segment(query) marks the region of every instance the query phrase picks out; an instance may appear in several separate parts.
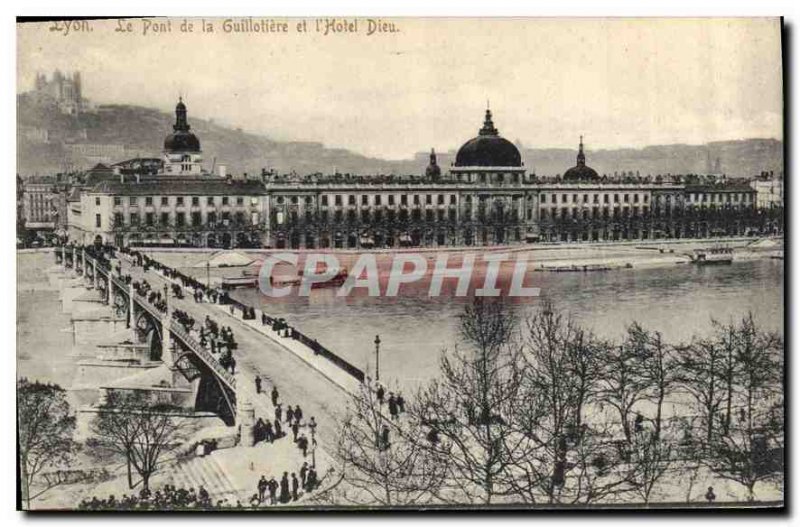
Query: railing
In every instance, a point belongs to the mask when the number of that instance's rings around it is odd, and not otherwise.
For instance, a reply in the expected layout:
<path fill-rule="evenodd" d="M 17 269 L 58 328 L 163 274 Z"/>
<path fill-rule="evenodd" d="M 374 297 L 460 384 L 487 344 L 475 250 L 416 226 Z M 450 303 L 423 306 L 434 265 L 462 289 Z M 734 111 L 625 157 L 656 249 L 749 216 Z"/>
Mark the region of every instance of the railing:
<path fill-rule="evenodd" d="M 300 342 L 313 351 L 315 355 L 318 355 L 328 360 L 363 384 L 365 379 L 365 373 L 360 369 L 354 366 L 347 361 L 326 348 L 316 340 L 308 337 L 294 328 L 291 328 L 291 338 Z M 271 327 L 277 322 L 277 319 L 262 312 L 264 321 Z M 233 301 L 239 305 L 243 304 Z"/>
<path fill-rule="evenodd" d="M 292 338 L 302 343 L 313 351 L 316 355 L 320 355 L 328 360 L 352 376 L 360 382 L 363 383 L 365 379 L 365 375 L 363 371 L 349 363 L 344 359 L 335 354 L 320 344 L 315 340 L 311 339 L 293 328 L 292 329 Z"/>
<path fill-rule="evenodd" d="M 137 298 L 136 300 L 140 306 L 141 306 L 149 313 L 154 316 L 157 320 L 161 320 L 164 315 L 164 313 L 159 312 L 155 307 L 151 305 L 143 298 Z"/>
<path fill-rule="evenodd" d="M 172 321 L 169 330 L 189 347 L 192 352 L 193 352 L 217 374 L 234 392 L 236 388 L 236 381 L 234 376 L 220 365 L 218 361 L 177 323 Z"/>
<path fill-rule="evenodd" d="M 124 282 L 118 278 L 113 276 L 114 275 L 110 275 L 111 282 L 118 287 L 121 291 L 123 293 L 127 295 L 128 293 L 128 285 Z"/>

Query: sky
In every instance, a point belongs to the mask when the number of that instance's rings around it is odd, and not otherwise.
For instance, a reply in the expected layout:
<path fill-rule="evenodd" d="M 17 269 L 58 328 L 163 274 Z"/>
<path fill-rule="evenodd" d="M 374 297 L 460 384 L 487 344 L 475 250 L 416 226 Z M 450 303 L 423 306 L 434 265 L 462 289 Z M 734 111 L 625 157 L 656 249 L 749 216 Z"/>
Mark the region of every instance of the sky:
<path fill-rule="evenodd" d="M 406 159 L 429 148 L 451 151 L 478 133 L 488 101 L 501 136 L 530 148 L 575 147 L 581 133 L 588 149 L 639 147 L 654 144 L 691 143 L 760 137 L 782 139 L 783 106 L 780 23 L 778 19 L 527 19 L 421 18 L 381 19 L 393 23 L 396 31 L 367 34 L 368 20 L 359 18 L 357 32 L 317 33 L 315 19 L 306 19 L 306 32 L 297 31 L 302 18 L 274 19 L 288 24 L 288 32 L 225 33 L 224 19 L 209 19 L 215 32 L 201 32 L 202 19 L 191 19 L 193 32 L 181 32 L 182 18 L 175 18 L 167 32 L 156 33 L 140 19 L 131 19 L 131 32 L 121 32 L 117 21 L 93 21 L 89 31 L 57 31 L 48 23 L 18 25 L 17 92 L 31 90 L 37 72 L 81 70 L 85 96 L 95 103 L 138 104 L 171 112 L 179 95 L 183 95 L 191 117 L 212 118 L 217 122 L 282 140 L 314 141 L 385 159 Z"/>

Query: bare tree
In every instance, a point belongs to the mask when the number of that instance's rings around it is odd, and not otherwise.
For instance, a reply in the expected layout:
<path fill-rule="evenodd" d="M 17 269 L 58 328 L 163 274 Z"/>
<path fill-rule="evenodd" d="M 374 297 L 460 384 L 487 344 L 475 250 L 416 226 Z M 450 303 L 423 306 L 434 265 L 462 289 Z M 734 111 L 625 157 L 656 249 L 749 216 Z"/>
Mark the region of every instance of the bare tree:
<path fill-rule="evenodd" d="M 663 408 L 667 397 L 671 395 L 677 382 L 677 368 L 674 348 L 663 341 L 662 333 L 655 331 L 651 333 L 635 322 L 628 327 L 628 344 L 634 348 L 634 355 L 641 358 L 643 369 L 642 376 L 648 392 L 646 398 L 652 401 L 655 408 L 655 414 L 651 419 L 654 426 L 655 443 L 660 442 L 663 423 Z"/>
<path fill-rule="evenodd" d="M 641 499 L 645 504 L 649 504 L 656 486 L 673 467 L 674 463 L 674 454 L 672 445 L 661 437 L 659 429 L 644 429 L 633 434 L 633 441 L 627 446 L 629 462 L 627 473 L 627 480 L 631 487 L 631 491 Z"/>
<path fill-rule="evenodd" d="M 646 399 L 648 394 L 649 382 L 641 367 L 646 351 L 642 346 L 641 335 L 628 333 L 624 342 L 620 345 L 611 345 L 603 347 L 602 356 L 600 360 L 603 365 L 603 371 L 600 377 L 599 388 L 599 400 L 615 409 L 618 415 L 621 427 L 626 441 L 631 444 L 633 433 L 631 423 L 631 418 L 634 407 L 640 402 Z"/>
<path fill-rule="evenodd" d="M 439 499 L 491 504 L 497 497 L 506 496 L 512 491 L 504 485 L 504 474 L 520 456 L 521 440 L 512 421 L 513 414 L 522 402 L 519 398 L 521 381 L 519 352 L 511 343 L 512 330 L 515 326 L 514 316 L 501 301 L 489 302 L 477 299 L 473 305 L 467 307 L 461 318 L 461 333 L 464 343 L 464 350 L 457 346 L 451 351 L 443 352 L 440 361 L 441 375 L 418 393 L 413 412 L 418 420 L 430 428 L 428 450 L 445 464 L 449 470 L 448 488 L 439 494 Z"/>
<path fill-rule="evenodd" d="M 599 361 L 607 345 L 556 312 L 552 304 L 547 301 L 540 310 L 528 320 L 524 340 L 524 391 L 526 403 L 518 408 L 518 421 L 523 434 L 531 443 L 525 451 L 529 457 L 518 462 L 514 473 L 517 493 L 527 502 L 541 500 L 548 502 L 589 503 L 622 491 L 625 482 L 614 476 L 614 466 L 619 462 L 612 444 L 613 433 L 602 419 L 589 420 L 589 416 L 596 411 L 601 368 Z"/>
<path fill-rule="evenodd" d="M 341 467 L 343 479 L 335 495 L 342 501 L 362 505 L 367 504 L 385 506 L 419 505 L 429 502 L 443 482 L 445 471 L 428 449 L 418 447 L 419 442 L 426 441 L 424 431 L 416 419 L 409 419 L 404 414 L 399 420 L 391 421 L 383 412 L 374 390 L 367 386 L 362 386 L 360 392 L 352 399 L 349 412 L 341 431 L 335 457 Z"/>
<path fill-rule="evenodd" d="M 106 401 L 98 409 L 98 413 L 91 425 L 97 444 L 108 448 L 125 458 L 128 465 L 129 486 L 133 489 L 131 467 L 141 476 L 143 489 L 149 489 L 149 479 L 157 470 L 162 456 L 175 448 L 179 443 L 185 423 L 177 407 L 163 403 L 154 403 L 148 394 L 140 391 L 128 392 L 111 391 L 107 394 Z"/>
<path fill-rule="evenodd" d="M 726 333 L 733 348 L 732 356 L 735 363 L 731 368 L 734 373 L 731 385 L 733 415 L 729 423 L 724 415 L 720 416 L 712 430 L 711 440 L 701 444 L 699 462 L 720 477 L 737 482 L 746 488 L 748 500 L 755 500 L 755 485 L 763 481 L 773 481 L 783 477 L 783 340 L 778 335 L 758 330 L 750 313 L 737 325 L 728 326 Z M 719 346 L 725 351 L 726 342 Z"/>
<path fill-rule="evenodd" d="M 39 478 L 45 470 L 62 468 L 71 462 L 78 447 L 73 440 L 76 421 L 71 413 L 65 390 L 57 385 L 29 381 L 24 378 L 17 381 L 18 442 L 21 492 L 26 509 L 30 510 L 31 502 L 63 482 L 63 478 Z"/>

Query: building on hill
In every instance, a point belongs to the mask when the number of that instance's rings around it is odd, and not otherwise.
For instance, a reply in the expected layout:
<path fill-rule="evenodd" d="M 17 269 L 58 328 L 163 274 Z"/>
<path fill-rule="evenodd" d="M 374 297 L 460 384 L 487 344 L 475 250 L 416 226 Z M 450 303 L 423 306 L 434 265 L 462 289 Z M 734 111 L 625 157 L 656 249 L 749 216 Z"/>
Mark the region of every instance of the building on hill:
<path fill-rule="evenodd" d="M 55 102 L 61 112 L 70 115 L 78 115 L 89 108 L 88 101 L 82 97 L 82 87 L 81 74 L 77 71 L 71 74 L 64 74 L 59 70 L 55 70 L 50 80 L 43 74 L 37 72 L 34 88 L 34 96 L 41 98 L 46 98 Z"/>

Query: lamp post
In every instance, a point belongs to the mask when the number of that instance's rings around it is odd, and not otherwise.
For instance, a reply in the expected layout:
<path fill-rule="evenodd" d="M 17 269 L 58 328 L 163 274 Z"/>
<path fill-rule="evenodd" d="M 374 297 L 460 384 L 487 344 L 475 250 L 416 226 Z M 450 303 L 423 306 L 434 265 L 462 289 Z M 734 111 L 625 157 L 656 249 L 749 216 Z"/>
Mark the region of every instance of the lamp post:
<path fill-rule="evenodd" d="M 206 262 L 207 280 L 207 289 L 210 289 L 210 260 Z"/>
<path fill-rule="evenodd" d="M 375 344 L 376 362 L 376 381 L 380 380 L 379 373 L 380 375 L 380 347 L 381 341 L 379 335 L 376 335 L 374 343 Z"/>
<path fill-rule="evenodd" d="M 315 437 L 316 426 L 316 422 L 312 416 L 309 426 L 311 434 L 312 448 L 312 467 L 316 469 L 316 461 L 315 454 L 317 443 Z"/>

